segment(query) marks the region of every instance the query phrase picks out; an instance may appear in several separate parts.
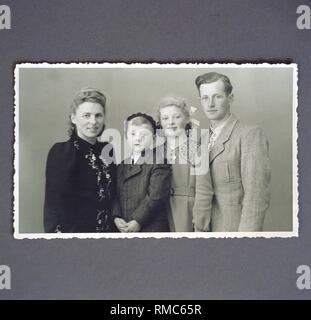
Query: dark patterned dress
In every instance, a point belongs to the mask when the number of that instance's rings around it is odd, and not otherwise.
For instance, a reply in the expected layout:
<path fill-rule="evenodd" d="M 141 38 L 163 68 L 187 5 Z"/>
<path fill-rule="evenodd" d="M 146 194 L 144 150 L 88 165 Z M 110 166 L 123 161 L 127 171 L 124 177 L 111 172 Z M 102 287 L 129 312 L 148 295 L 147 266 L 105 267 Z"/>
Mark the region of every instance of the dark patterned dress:
<path fill-rule="evenodd" d="M 72 232 L 76 233 L 91 232 L 108 232 L 113 231 L 111 218 L 112 204 L 115 195 L 116 175 L 116 167 L 114 161 L 113 149 L 110 144 L 97 142 L 95 144 L 91 144 L 75 135 L 74 135 L 66 142 L 60 143 L 56 143 L 51 149 L 48 156 L 46 170 L 46 189 L 44 209 L 44 224 L 45 232 Z"/>

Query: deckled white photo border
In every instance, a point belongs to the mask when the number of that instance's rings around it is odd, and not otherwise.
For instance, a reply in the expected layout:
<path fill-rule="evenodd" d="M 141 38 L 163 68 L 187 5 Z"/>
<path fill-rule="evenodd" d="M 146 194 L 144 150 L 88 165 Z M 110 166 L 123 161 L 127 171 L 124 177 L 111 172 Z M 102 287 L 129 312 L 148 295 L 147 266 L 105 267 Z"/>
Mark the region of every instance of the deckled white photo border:
<path fill-rule="evenodd" d="M 296 63 L 287 64 L 279 63 L 272 64 L 268 63 L 247 63 L 243 64 L 225 63 L 215 63 L 211 64 L 207 63 L 181 63 L 177 64 L 169 63 L 165 64 L 153 63 L 134 63 L 130 64 L 124 63 L 45 63 L 26 63 L 16 64 L 14 72 L 15 83 L 14 88 L 15 95 L 14 100 L 14 134 L 15 138 L 14 149 L 14 193 L 13 215 L 14 239 L 72 239 L 76 238 L 81 239 L 120 239 L 143 238 L 153 238 L 157 239 L 166 238 L 187 238 L 191 239 L 204 238 L 272 238 L 281 238 L 298 237 L 298 231 L 299 227 L 298 214 L 299 207 L 298 200 L 298 163 L 297 154 L 298 150 L 297 146 L 298 132 L 297 127 L 298 117 L 297 113 L 298 101 L 298 68 Z M 115 68 L 198 68 L 223 68 L 292 68 L 293 72 L 293 103 L 292 117 L 293 121 L 292 126 L 292 158 L 293 181 L 292 200 L 292 219 L 293 231 L 273 232 L 275 231 L 261 232 L 179 232 L 129 233 L 20 233 L 19 230 L 19 70 L 22 68 Z"/>

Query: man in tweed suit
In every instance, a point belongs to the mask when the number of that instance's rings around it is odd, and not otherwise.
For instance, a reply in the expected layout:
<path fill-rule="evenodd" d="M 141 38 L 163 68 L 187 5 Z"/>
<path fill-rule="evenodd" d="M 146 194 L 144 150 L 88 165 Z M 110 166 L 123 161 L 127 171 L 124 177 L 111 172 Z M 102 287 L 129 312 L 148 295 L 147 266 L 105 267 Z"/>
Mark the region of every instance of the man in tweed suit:
<path fill-rule="evenodd" d="M 209 133 L 202 138 L 202 146 L 209 149 L 210 172 L 204 175 L 197 175 L 195 204 L 193 212 L 193 220 L 196 231 L 210 231 L 224 232 L 233 231 L 237 232 L 244 231 L 262 231 L 265 214 L 269 206 L 270 196 L 270 168 L 268 150 L 268 142 L 263 132 L 260 128 L 241 123 L 230 111 L 230 105 L 233 100 L 232 86 L 227 76 L 214 72 L 210 72 L 197 77 L 195 82 L 200 94 L 201 104 L 204 111 L 211 124 Z M 211 201 L 211 192 L 215 193 Z"/>

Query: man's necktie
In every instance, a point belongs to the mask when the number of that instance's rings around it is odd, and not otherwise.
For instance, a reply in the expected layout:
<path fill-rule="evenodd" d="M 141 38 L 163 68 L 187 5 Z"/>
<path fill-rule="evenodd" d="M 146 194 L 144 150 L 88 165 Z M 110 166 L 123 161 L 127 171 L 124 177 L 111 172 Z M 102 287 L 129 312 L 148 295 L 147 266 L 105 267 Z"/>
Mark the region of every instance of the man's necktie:
<path fill-rule="evenodd" d="M 209 150 L 214 146 L 216 139 L 216 134 L 210 126 L 209 133 L 210 134 L 209 137 L 208 150 Z"/>

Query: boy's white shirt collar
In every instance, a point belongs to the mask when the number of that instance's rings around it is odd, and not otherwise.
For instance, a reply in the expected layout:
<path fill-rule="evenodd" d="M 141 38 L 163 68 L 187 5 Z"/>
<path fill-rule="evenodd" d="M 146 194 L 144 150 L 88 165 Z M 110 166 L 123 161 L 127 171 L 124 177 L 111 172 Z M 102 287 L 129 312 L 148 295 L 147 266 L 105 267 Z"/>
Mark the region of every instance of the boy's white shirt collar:
<path fill-rule="evenodd" d="M 142 156 L 138 154 L 134 155 L 132 153 L 131 158 L 131 162 L 132 164 L 136 164 L 138 160 L 138 159 Z"/>
<path fill-rule="evenodd" d="M 133 154 L 128 158 L 126 159 L 129 159 L 131 164 L 141 164 L 145 163 L 146 158 L 153 154 L 152 153 L 153 149 L 148 148 L 146 149 L 145 150 L 145 156 L 143 157 L 140 155 L 139 154 L 134 156 Z M 127 161 L 124 161 L 124 163 L 127 163 Z"/>

